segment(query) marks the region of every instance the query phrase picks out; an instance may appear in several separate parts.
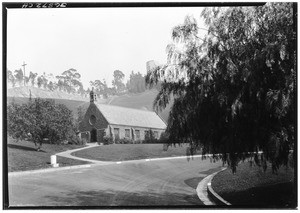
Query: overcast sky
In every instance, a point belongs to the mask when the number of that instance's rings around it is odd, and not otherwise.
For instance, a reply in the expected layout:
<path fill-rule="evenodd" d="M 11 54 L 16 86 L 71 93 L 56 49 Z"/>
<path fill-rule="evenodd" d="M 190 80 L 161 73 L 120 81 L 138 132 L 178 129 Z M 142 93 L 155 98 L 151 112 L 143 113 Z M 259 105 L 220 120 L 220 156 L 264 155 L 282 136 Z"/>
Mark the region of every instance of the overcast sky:
<path fill-rule="evenodd" d="M 9 9 L 7 21 L 7 66 L 9 70 L 13 71 L 20 68 L 24 60 L 26 64 L 26 76 L 31 71 L 40 74 L 44 72 L 51 73 L 55 76 L 70 68 L 75 68 L 82 76 L 81 78 L 85 88 L 89 87 L 89 81 L 92 80 L 105 78 L 109 86 L 113 78 L 113 71 L 117 69 L 122 71 L 125 75 L 127 80 L 132 70 L 136 72 L 146 73 L 146 62 L 150 60 L 155 60 L 162 63 L 166 62 L 166 47 L 171 41 L 171 32 L 173 27 L 184 22 L 185 15 L 192 15 L 201 23 L 200 15 L 202 8 L 192 7 L 194 8 L 184 7 L 180 8 L 99 8 L 73 9 Z"/>

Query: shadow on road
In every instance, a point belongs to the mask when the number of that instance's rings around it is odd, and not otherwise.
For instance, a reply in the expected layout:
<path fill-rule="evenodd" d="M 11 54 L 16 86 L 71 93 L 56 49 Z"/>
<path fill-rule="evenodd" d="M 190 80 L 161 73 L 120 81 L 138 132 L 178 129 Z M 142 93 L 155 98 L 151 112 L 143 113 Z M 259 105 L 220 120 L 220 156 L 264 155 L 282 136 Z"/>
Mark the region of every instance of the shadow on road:
<path fill-rule="evenodd" d="M 124 206 L 126 207 L 143 206 L 147 207 L 156 206 L 175 207 L 196 205 L 197 206 L 204 205 L 199 199 L 196 194 L 192 195 L 175 193 L 165 193 L 161 194 L 153 192 L 129 192 L 121 191 L 123 192 L 106 190 L 104 191 L 75 191 L 71 193 L 66 194 L 63 196 L 47 196 L 46 198 L 51 200 L 51 203 L 57 203 L 58 206 L 97 206 L 95 207 L 116 206 L 120 207 Z M 118 195 L 117 198 L 114 196 Z"/>

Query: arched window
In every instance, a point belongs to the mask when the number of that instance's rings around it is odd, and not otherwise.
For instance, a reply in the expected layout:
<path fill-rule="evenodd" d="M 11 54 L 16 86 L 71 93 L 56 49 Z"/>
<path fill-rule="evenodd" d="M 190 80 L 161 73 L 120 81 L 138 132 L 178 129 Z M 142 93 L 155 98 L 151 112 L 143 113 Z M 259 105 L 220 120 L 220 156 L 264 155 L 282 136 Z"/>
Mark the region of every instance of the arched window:
<path fill-rule="evenodd" d="M 90 124 L 93 125 L 96 123 L 96 117 L 93 115 L 91 115 L 89 121 Z"/>

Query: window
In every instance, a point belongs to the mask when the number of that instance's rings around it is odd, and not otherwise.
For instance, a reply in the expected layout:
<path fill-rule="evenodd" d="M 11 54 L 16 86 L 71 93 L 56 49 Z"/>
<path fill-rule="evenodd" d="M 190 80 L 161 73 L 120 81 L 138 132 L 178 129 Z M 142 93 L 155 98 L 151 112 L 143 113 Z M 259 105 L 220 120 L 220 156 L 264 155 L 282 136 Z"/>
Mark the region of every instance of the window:
<path fill-rule="evenodd" d="M 136 139 L 140 139 L 140 130 L 135 130 L 135 133 Z"/>
<path fill-rule="evenodd" d="M 158 132 L 156 131 L 154 131 L 154 138 L 157 139 L 158 139 Z"/>
<path fill-rule="evenodd" d="M 119 139 L 120 138 L 119 135 L 119 128 L 114 128 L 114 134 L 115 138 Z"/>
<path fill-rule="evenodd" d="M 130 138 L 130 129 L 125 129 L 125 138 Z"/>
<path fill-rule="evenodd" d="M 96 117 L 93 115 L 91 115 L 89 121 L 90 124 L 93 125 L 96 123 Z"/>

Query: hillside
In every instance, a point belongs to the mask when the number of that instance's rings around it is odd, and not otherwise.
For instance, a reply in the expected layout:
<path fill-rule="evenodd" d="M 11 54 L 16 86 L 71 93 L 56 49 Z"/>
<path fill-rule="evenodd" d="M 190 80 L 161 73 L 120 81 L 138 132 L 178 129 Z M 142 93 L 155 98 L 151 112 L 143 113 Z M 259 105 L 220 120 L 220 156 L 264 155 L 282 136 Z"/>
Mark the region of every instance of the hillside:
<path fill-rule="evenodd" d="M 52 91 L 34 87 L 26 86 L 22 86 L 24 87 L 17 87 L 11 88 L 7 90 L 7 97 L 17 97 L 28 98 L 30 95 L 30 90 L 32 98 L 36 98 L 38 97 L 48 99 L 65 99 L 70 100 L 85 101 L 89 101 L 89 97 L 85 97 L 75 94 L 69 94 L 65 92 L 59 91 Z"/>
<path fill-rule="evenodd" d="M 32 98 L 38 98 L 53 99 L 56 103 L 60 104 L 64 104 L 72 111 L 75 116 L 77 115 L 77 108 L 81 106 L 82 108 L 86 109 L 89 104 L 89 97 L 84 97 L 77 95 L 70 94 L 58 91 L 52 91 L 44 90 L 39 88 L 31 87 L 16 87 L 7 90 L 7 102 L 9 103 L 13 102 L 21 104 L 26 103 L 29 99 L 30 90 Z M 152 111 L 153 109 L 153 102 L 158 92 L 157 90 L 148 90 L 144 92 L 137 94 L 128 94 L 120 96 L 114 96 L 107 99 L 97 99 L 97 102 L 103 104 L 107 104 L 125 107 L 131 108 L 142 109 Z M 165 122 L 167 121 L 170 109 L 170 104 L 166 109 L 158 113 Z"/>

